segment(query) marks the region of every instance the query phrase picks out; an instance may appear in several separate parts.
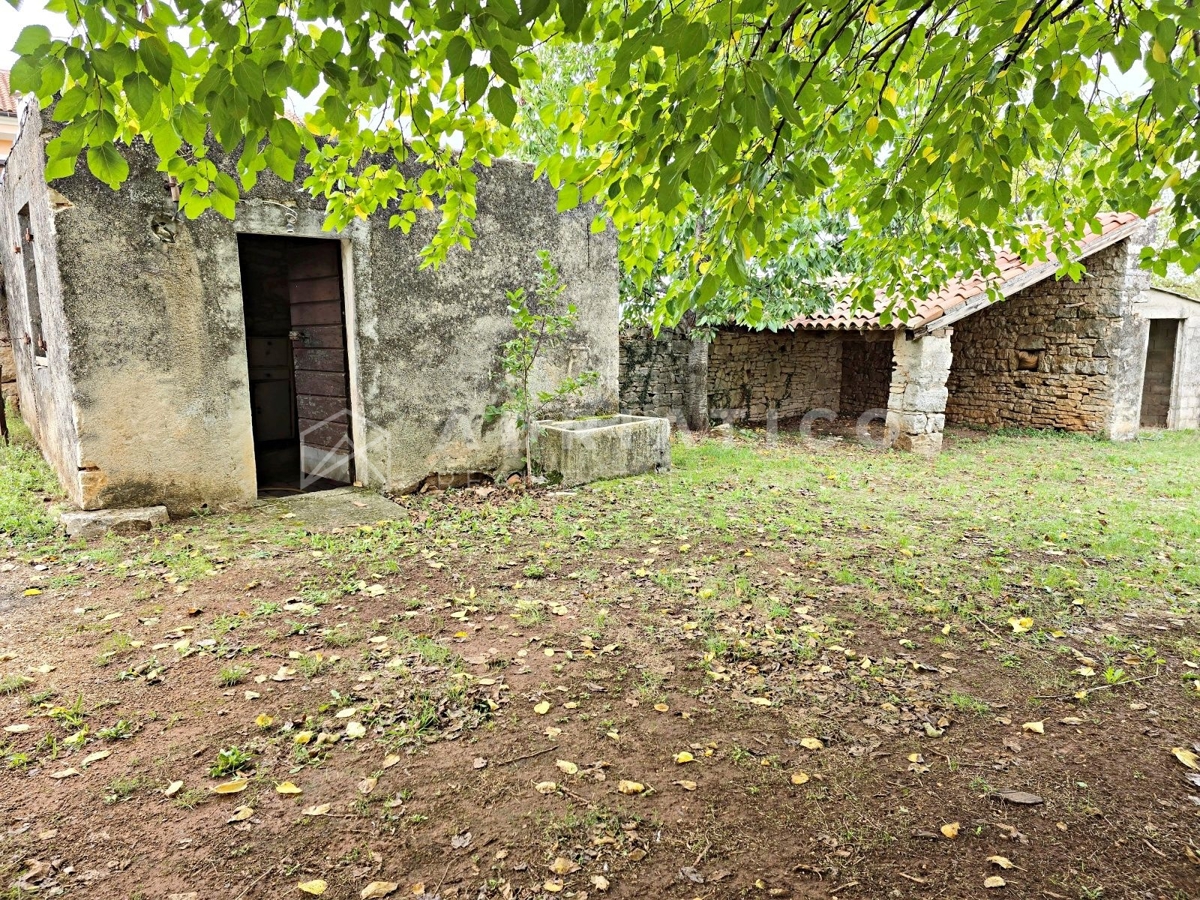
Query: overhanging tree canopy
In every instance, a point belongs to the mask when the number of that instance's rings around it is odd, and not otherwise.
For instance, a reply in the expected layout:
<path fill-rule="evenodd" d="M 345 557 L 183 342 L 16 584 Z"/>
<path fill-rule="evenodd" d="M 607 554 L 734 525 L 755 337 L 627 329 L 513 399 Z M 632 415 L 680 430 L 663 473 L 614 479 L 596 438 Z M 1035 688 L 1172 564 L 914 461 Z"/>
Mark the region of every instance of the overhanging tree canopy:
<path fill-rule="evenodd" d="M 265 167 L 289 179 L 299 158 L 312 167 L 305 186 L 327 197 L 331 225 L 389 207 L 395 226 L 408 230 L 422 209 L 440 209 L 440 226 L 427 252 L 430 262 L 471 241 L 475 180 L 471 168 L 511 149 L 518 115 L 518 86 L 539 77 L 536 46 L 563 43 L 608 45 L 612 52 L 597 54 L 595 77 L 556 112 L 559 143 L 540 167 L 560 189 L 560 208 L 598 200 L 621 234 L 625 267 L 637 279 L 668 273 L 659 313 L 667 319 L 712 300 L 721 284 L 745 284 L 750 265 L 787 256 L 804 237 L 794 226 L 830 214 L 854 221 L 847 249 L 875 262 L 856 290 L 866 303 L 879 287 L 898 297 L 914 297 L 987 265 L 997 244 L 1065 258 L 1099 210 L 1146 212 L 1164 199 L 1171 207 L 1174 243 L 1153 264 L 1200 261 L 1196 227 L 1200 211 L 1200 12 L 1186 4 L 1069 0 L 897 0 L 649 2 L 645 0 L 247 0 L 48 0 L 77 30 L 64 40 L 35 25 L 21 33 L 11 86 L 47 102 L 61 93 L 54 116 L 67 125 L 48 147 L 50 177 L 71 173 L 82 153 L 94 175 L 116 188 L 128 174 L 115 143 L 144 137 L 181 188 L 181 210 L 192 217 L 210 207 L 227 216 Z M 1145 87 L 1128 99 L 1104 96 L 1105 71 L 1145 67 Z M 206 130 L 237 160 L 237 179 L 218 171 L 205 154 Z M 316 108 L 301 129 L 283 114 L 290 92 L 308 98 Z M 389 153 L 426 164 L 416 176 L 379 161 Z M 1083 147 L 1096 150 L 1082 172 L 1064 166 Z M 684 220 L 699 223 L 679 239 Z M 799 273 L 816 283 L 824 272 Z"/>

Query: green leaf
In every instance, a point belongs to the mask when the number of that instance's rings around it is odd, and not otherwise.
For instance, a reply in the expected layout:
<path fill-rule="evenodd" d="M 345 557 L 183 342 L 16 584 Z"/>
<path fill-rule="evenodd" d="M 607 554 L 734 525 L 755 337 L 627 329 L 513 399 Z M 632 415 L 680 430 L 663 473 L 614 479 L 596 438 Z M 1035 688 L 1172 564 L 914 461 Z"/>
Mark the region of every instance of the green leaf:
<path fill-rule="evenodd" d="M 11 48 L 13 52 L 21 56 L 31 56 L 38 53 L 50 45 L 52 37 L 49 28 L 43 25 L 27 25 L 20 33 L 16 41 Z"/>
<path fill-rule="evenodd" d="M 466 72 L 464 78 L 464 99 L 468 106 L 478 101 L 486 92 L 490 79 L 487 69 L 477 66 L 471 66 Z"/>
<path fill-rule="evenodd" d="M 130 105 L 139 116 L 145 116 L 157 99 L 158 95 L 153 83 L 147 75 L 136 71 L 126 76 L 123 82 L 123 90 Z"/>
<path fill-rule="evenodd" d="M 565 184 L 560 190 L 557 205 L 557 211 L 560 213 L 568 211 L 577 207 L 580 201 L 579 190 L 577 186 L 573 184 Z"/>
<path fill-rule="evenodd" d="M 506 84 L 492 86 L 488 93 L 488 107 L 492 114 L 504 125 L 511 125 L 515 116 L 517 108 L 510 86 Z"/>
<path fill-rule="evenodd" d="M 164 41 L 156 36 L 149 36 L 142 38 L 137 51 L 138 58 L 151 77 L 160 84 L 166 84 L 170 79 L 173 69 L 173 63 L 168 49 Z"/>
<path fill-rule="evenodd" d="M 446 58 L 449 65 L 450 75 L 456 77 L 466 71 L 472 60 L 472 47 L 463 35 L 455 35 L 450 41 L 446 50 Z"/>
<path fill-rule="evenodd" d="M 109 141 L 99 145 L 89 148 L 87 152 L 87 160 L 89 169 L 96 178 L 114 190 L 118 188 L 128 176 L 129 170 L 128 163 L 113 142 Z"/>
<path fill-rule="evenodd" d="M 559 13 L 564 24 L 566 32 L 570 34 L 577 31 L 587 11 L 587 0 L 558 0 Z"/>

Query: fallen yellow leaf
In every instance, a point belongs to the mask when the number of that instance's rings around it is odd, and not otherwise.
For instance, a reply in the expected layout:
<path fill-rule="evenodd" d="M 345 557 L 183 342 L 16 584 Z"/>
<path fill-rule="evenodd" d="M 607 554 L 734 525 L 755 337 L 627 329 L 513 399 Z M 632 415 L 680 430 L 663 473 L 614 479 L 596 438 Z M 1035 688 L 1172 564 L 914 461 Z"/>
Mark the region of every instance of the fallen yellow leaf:
<path fill-rule="evenodd" d="M 534 705 L 534 712 L 539 715 L 545 715 L 550 710 L 550 703 L 544 700 Z"/>
<path fill-rule="evenodd" d="M 274 721 L 273 717 L 264 713 L 259 715 L 255 719 L 255 723 L 257 727 L 264 729 L 268 728 L 272 725 Z"/>
<path fill-rule="evenodd" d="M 244 779 L 236 779 L 211 788 L 212 792 L 220 794 L 229 794 L 238 793 L 244 790 L 248 785 L 248 780 Z"/>
<path fill-rule="evenodd" d="M 680 780 L 673 782 L 673 783 L 687 791 L 694 791 L 697 787 L 697 783 L 689 780 Z"/>
<path fill-rule="evenodd" d="M 818 750 L 823 749 L 824 745 L 821 740 L 811 737 L 805 737 L 800 742 L 801 746 L 809 750 Z"/>
<path fill-rule="evenodd" d="M 328 802 L 307 807 L 302 812 L 303 815 L 310 816 L 322 816 L 328 814 L 332 807 Z"/>
<path fill-rule="evenodd" d="M 645 786 L 641 783 L 628 780 L 621 780 L 618 785 L 618 791 L 623 794 L 629 795 L 640 794 L 645 791 Z"/>
<path fill-rule="evenodd" d="M 323 895 L 327 889 L 327 885 L 325 881 L 321 879 L 315 879 L 310 881 L 301 883 L 297 885 L 298 889 L 303 892 L 312 895 Z"/>
<path fill-rule="evenodd" d="M 286 781 L 276 785 L 276 792 L 283 795 L 297 795 L 302 793 L 302 789 L 290 781 Z"/>
<path fill-rule="evenodd" d="M 556 767 L 565 774 L 570 775 L 574 775 L 578 773 L 578 765 L 569 761 L 560 759 L 555 762 Z"/>
<path fill-rule="evenodd" d="M 693 762 L 695 761 L 693 754 L 687 751 L 682 751 L 675 756 L 675 762 L 680 765 Z"/>
<path fill-rule="evenodd" d="M 242 806 L 235 809 L 233 813 L 227 822 L 231 823 L 243 821 L 252 817 L 254 813 L 254 808 L 247 806 Z"/>
<path fill-rule="evenodd" d="M 990 889 L 1001 888 L 1006 886 L 1006 880 L 999 876 L 990 876 L 984 880 L 984 887 Z"/>
<path fill-rule="evenodd" d="M 808 783 L 811 777 L 807 773 L 799 771 L 792 774 L 790 779 L 792 784 L 797 785 L 802 785 Z"/>
<path fill-rule="evenodd" d="M 987 857 L 987 861 L 1003 869 L 1007 870 L 1015 868 L 1014 864 L 1004 856 L 994 855 Z"/>
<path fill-rule="evenodd" d="M 1027 732 L 1035 733 L 1040 735 L 1045 733 L 1044 724 L 1040 721 L 1033 722 L 1027 722 L 1022 725 L 1022 729 Z"/>
<path fill-rule="evenodd" d="M 1179 747 L 1175 747 L 1170 751 L 1182 764 L 1191 769 L 1200 771 L 1200 757 L 1194 752 L 1185 748 Z"/>
<path fill-rule="evenodd" d="M 960 822 L 952 822 L 941 826 L 940 831 L 947 839 L 954 839 L 958 836 L 960 828 Z"/>

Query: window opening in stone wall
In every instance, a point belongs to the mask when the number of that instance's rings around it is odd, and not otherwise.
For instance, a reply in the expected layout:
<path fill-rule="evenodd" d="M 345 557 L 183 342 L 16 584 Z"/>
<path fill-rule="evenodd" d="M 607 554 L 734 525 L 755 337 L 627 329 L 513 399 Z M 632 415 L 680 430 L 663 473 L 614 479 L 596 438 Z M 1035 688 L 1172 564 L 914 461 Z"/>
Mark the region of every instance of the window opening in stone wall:
<path fill-rule="evenodd" d="M 19 236 L 30 330 L 26 337 L 26 343 L 32 347 L 33 354 L 36 358 L 45 359 L 47 352 L 47 348 L 42 329 L 42 315 L 38 282 L 36 255 L 28 203 L 18 213 Z"/>

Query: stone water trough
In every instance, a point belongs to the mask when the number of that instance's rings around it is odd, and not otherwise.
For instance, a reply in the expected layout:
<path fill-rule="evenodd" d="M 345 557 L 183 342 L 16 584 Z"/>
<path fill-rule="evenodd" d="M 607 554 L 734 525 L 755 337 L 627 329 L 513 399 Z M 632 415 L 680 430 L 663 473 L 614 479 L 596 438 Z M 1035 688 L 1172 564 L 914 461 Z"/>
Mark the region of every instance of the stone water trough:
<path fill-rule="evenodd" d="M 566 486 L 576 486 L 597 480 L 666 471 L 670 468 L 670 422 L 663 418 L 622 415 L 614 415 L 571 420 L 538 422 L 536 441 L 533 451 L 534 463 L 548 479 Z"/>

